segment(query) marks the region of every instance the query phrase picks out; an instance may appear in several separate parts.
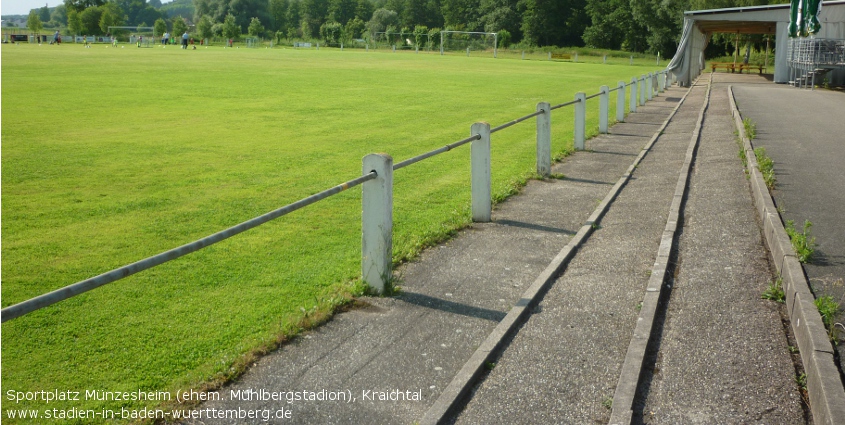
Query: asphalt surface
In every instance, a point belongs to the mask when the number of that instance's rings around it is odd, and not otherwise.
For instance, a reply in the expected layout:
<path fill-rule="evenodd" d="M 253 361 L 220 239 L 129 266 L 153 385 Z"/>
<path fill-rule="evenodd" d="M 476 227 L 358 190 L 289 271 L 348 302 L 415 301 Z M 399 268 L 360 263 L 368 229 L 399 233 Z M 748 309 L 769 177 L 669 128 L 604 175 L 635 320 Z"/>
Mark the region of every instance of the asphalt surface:
<path fill-rule="evenodd" d="M 215 392 L 200 409 L 239 412 L 213 420 L 208 414 L 184 423 L 263 423 L 410 424 L 420 420 L 511 308 L 526 301 L 519 298 L 579 230 L 653 136 L 660 134 L 599 223 L 520 329 L 505 341 L 505 347 L 488 366 L 488 372 L 446 421 L 461 423 L 607 423 L 622 365 L 658 249 L 681 166 L 704 99 L 704 86 L 690 89 L 672 87 L 611 128 L 611 133 L 587 141 L 587 151 L 576 153 L 552 169 L 566 178 L 530 182 L 521 193 L 495 208 L 492 223 L 476 224 L 397 271 L 401 278 L 402 294 L 388 298 L 361 298 L 355 307 L 260 360 L 237 381 Z M 724 86 L 714 91 L 714 116 L 704 127 L 715 133 L 701 140 L 701 160 L 695 164 L 679 246 L 674 284 L 664 316 L 660 349 L 647 364 L 652 375 L 641 390 L 636 415 L 649 423 L 806 423 L 778 305 L 758 299 L 765 286 L 773 277 L 762 246 L 731 125 Z M 662 134 L 660 128 L 686 94 L 686 98 Z M 284 417 L 263 419 L 264 412 Z"/>
<path fill-rule="evenodd" d="M 815 297 L 832 296 L 841 306 L 835 322 L 845 323 L 845 227 L 845 166 L 845 93 L 819 89 L 813 91 L 789 86 L 772 84 L 762 78 L 750 76 L 733 83 L 737 105 L 743 117 L 748 118 L 756 124 L 757 136 L 752 142 L 755 147 L 764 147 L 775 164 L 776 185 L 772 195 L 784 221 L 793 220 L 796 228 L 801 229 L 805 220 L 812 222 L 811 232 L 817 244 L 813 260 L 803 266 Z M 839 327 L 838 334 L 840 343 L 836 346 L 840 371 L 845 357 L 845 328 Z"/>

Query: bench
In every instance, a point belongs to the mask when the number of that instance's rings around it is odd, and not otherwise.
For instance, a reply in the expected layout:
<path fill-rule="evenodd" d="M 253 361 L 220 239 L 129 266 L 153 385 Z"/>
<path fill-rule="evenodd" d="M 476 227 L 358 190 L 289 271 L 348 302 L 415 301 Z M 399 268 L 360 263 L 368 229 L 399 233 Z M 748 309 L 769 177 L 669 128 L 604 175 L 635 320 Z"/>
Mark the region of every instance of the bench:
<path fill-rule="evenodd" d="M 552 53 L 551 54 L 551 58 L 554 59 L 570 60 L 571 59 L 571 55 L 570 54 Z"/>
<path fill-rule="evenodd" d="M 762 72 L 764 67 L 761 65 L 747 64 L 741 63 L 743 64 L 738 64 L 738 68 L 740 73 L 742 73 L 745 69 L 749 69 L 749 73 L 752 69 L 757 69 L 759 74 L 762 75 Z"/>
<path fill-rule="evenodd" d="M 715 72 L 717 68 L 723 68 L 727 71 L 729 69 L 732 73 L 735 72 L 735 64 L 731 62 L 732 63 L 724 63 L 714 62 L 712 63 L 711 64 L 711 72 Z"/>

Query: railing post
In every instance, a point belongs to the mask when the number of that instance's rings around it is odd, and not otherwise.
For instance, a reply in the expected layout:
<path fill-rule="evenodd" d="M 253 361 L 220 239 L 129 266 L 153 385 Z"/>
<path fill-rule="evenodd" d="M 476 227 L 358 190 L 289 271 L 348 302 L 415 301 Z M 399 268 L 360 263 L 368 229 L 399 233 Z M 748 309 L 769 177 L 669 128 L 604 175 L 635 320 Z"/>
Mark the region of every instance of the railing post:
<path fill-rule="evenodd" d="M 386 154 L 370 154 L 363 158 L 363 173 L 367 174 L 375 170 L 378 177 L 362 184 L 362 279 L 375 291 L 380 294 L 384 292 L 385 288 L 392 276 L 392 232 L 393 222 L 392 218 L 393 200 L 393 158 Z"/>
<path fill-rule="evenodd" d="M 574 106 L 575 113 L 574 138 L 574 146 L 575 150 L 584 150 L 585 146 L 586 110 L 586 94 L 583 92 L 577 92 L 574 99 L 578 101 Z"/>
<path fill-rule="evenodd" d="M 658 93 L 663 93 L 665 88 L 665 76 L 666 78 L 665 72 L 661 72 L 656 75 L 658 75 L 658 79 L 657 83 L 658 87 Z"/>
<path fill-rule="evenodd" d="M 619 122 L 624 122 L 625 112 L 625 89 L 626 85 L 624 81 L 618 81 L 617 99 L 617 103 L 616 120 Z"/>
<path fill-rule="evenodd" d="M 537 150 L 536 166 L 538 175 L 544 178 L 549 176 L 551 172 L 551 113 L 550 104 L 545 102 L 540 102 L 537 106 L 537 112 L 544 111 L 537 116 L 536 127 L 536 152 Z"/>
<path fill-rule="evenodd" d="M 471 135 L 479 135 L 481 139 L 475 140 L 471 143 L 471 165 L 472 219 L 476 222 L 489 222 L 492 218 L 491 162 L 490 125 L 485 122 L 480 122 L 472 125 L 471 131 Z"/>
<path fill-rule="evenodd" d="M 599 97 L 599 107 L 600 111 L 599 122 L 599 132 L 602 134 L 608 134 L 608 128 L 609 100 L 609 87 L 605 85 L 600 87 L 601 93 Z"/>
<path fill-rule="evenodd" d="M 645 94 L 646 87 L 645 86 L 646 75 L 642 75 L 640 78 L 639 83 L 639 105 L 645 105 L 646 101 Z"/>
<path fill-rule="evenodd" d="M 653 99 L 654 86 L 653 83 L 653 74 L 650 72 L 647 76 L 646 90 L 647 100 L 650 101 Z"/>
<path fill-rule="evenodd" d="M 631 82 L 630 94 L 630 98 L 629 102 L 630 104 L 629 108 L 630 112 L 636 112 L 638 103 L 638 82 L 636 77 L 632 77 Z"/>

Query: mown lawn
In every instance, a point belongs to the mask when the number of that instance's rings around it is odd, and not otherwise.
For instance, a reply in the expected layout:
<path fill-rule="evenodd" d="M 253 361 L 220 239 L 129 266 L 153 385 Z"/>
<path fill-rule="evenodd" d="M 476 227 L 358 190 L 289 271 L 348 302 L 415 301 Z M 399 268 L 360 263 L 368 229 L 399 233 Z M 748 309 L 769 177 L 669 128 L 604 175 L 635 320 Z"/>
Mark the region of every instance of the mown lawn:
<path fill-rule="evenodd" d="M 469 136 L 471 123 L 484 120 L 495 126 L 533 112 L 541 100 L 557 104 L 572 100 L 575 92 L 597 93 L 599 88 L 657 69 L 652 60 L 641 60 L 639 65 L 534 61 L 420 54 L 330 50 L 250 49 L 108 48 L 104 47 L 2 45 L 2 303 L 5 307 L 211 234 L 360 175 L 362 156 L 374 152 L 388 152 L 397 162 Z M 254 353 L 295 332 L 359 290 L 361 190 L 356 188 L 199 252 L 1 325 L 3 390 L 34 391 L 55 389 L 123 391 L 197 389 L 237 374 Z M 469 222 L 469 150 L 466 146 L 396 172 L 394 261 L 411 258 L 422 247 L 441 239 Z M 503 197 L 533 173 L 535 127 L 532 120 L 493 135 L 493 193 Z M 559 154 L 571 148 L 572 107 L 553 112 L 553 151 Z M 148 406 L 157 404 L 89 401 L 49 405 L 90 409 Z M 16 404 L 3 399 L 3 423 L 7 422 L 7 408 L 44 408 L 37 402 Z M 589 128 L 597 126 L 598 99 L 588 101 Z"/>

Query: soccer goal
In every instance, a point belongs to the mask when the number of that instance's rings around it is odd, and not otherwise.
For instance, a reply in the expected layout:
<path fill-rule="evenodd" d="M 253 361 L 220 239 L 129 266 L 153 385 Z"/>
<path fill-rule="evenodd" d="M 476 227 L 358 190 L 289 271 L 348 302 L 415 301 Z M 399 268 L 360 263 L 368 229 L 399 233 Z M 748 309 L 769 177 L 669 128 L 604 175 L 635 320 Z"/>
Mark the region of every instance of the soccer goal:
<path fill-rule="evenodd" d="M 466 52 L 467 57 L 472 52 L 492 53 L 493 57 L 497 57 L 497 33 L 491 32 L 448 31 L 441 31 L 440 50 L 441 56 L 446 52 Z"/>

